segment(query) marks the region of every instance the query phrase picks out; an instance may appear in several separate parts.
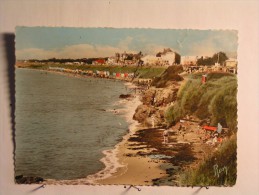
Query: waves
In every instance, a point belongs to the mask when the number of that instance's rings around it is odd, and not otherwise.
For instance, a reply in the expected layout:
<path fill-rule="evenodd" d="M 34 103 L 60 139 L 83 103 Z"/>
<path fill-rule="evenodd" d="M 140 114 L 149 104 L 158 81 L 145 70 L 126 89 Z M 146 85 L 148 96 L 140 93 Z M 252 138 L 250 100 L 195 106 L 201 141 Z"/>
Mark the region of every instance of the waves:
<path fill-rule="evenodd" d="M 86 177 L 99 171 L 106 168 L 105 173 L 112 172 L 119 166 L 114 160 L 117 152 L 109 149 L 114 147 L 122 138 L 126 134 L 130 119 L 133 115 L 135 110 L 130 114 L 127 108 L 132 101 L 121 101 L 119 95 L 127 92 L 122 82 L 114 82 L 110 80 L 103 82 L 99 81 L 94 87 L 88 85 L 88 82 L 82 82 L 82 79 L 74 78 L 69 78 L 65 75 L 49 74 L 43 74 L 39 71 L 18 69 L 16 72 L 16 84 L 17 88 L 16 95 L 16 142 L 17 146 L 15 151 L 16 175 L 36 176 L 41 177 L 52 183 L 61 183 L 72 184 L 80 182 L 84 183 L 88 183 Z M 120 102 L 117 105 L 113 102 Z M 113 113 L 115 109 L 118 113 Z M 90 78 L 84 78 L 86 81 Z M 34 94 L 33 98 L 30 94 Z"/>
<path fill-rule="evenodd" d="M 92 175 L 89 175 L 85 180 L 91 184 L 98 184 L 98 180 L 102 180 L 110 177 L 116 174 L 117 170 L 123 168 L 125 173 L 127 169 L 127 165 L 122 163 L 118 157 L 119 149 L 118 149 L 121 143 L 122 144 L 126 141 L 136 128 L 138 124 L 138 122 L 133 120 L 133 116 L 138 105 L 142 104 L 141 103 L 138 96 L 135 97 L 135 98 L 129 101 L 122 100 L 116 103 L 119 104 L 123 104 L 125 108 L 121 109 L 121 113 L 123 110 L 123 115 L 125 119 L 129 124 L 129 130 L 127 134 L 123 136 L 122 141 L 117 144 L 114 149 L 106 150 L 103 151 L 104 157 L 100 160 L 105 166 L 105 168 L 97 173 Z M 129 85 L 128 82 L 127 85 Z"/>

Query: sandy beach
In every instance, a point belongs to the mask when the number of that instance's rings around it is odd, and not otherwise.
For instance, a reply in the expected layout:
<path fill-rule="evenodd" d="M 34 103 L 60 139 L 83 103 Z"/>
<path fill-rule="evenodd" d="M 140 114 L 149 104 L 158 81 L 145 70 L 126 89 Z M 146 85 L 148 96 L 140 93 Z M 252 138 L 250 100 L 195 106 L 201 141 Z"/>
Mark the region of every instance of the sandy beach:
<path fill-rule="evenodd" d="M 129 130 L 128 134 L 125 135 L 120 143 L 117 144 L 114 149 L 108 151 L 104 151 L 105 157 L 101 161 L 106 165 L 105 169 L 93 175 L 87 177 L 88 181 L 93 184 L 105 184 L 103 185 L 112 184 L 144 185 L 152 185 L 152 179 L 167 175 L 166 174 L 165 171 L 159 168 L 159 161 L 154 161 L 147 157 L 141 157 L 136 155 L 136 148 L 134 151 L 134 145 L 138 145 L 138 142 L 129 142 L 129 139 L 141 129 L 144 128 L 138 122 L 132 119 L 132 115 L 133 116 L 137 107 L 141 104 L 139 95 L 135 95 L 134 97 L 129 100 L 122 100 L 124 104 L 124 111 L 123 115 L 125 116 L 128 123 L 130 123 Z M 130 89 L 134 89 L 136 86 L 129 82 L 124 84 Z M 144 153 L 149 152 L 149 149 L 143 144 L 141 151 Z M 137 152 L 140 152 L 138 149 Z"/>
<path fill-rule="evenodd" d="M 117 169 L 116 173 L 112 174 L 110 177 L 102 179 L 96 180 L 95 183 L 102 184 L 117 184 L 140 185 L 153 185 L 152 179 L 161 177 L 166 175 L 166 173 L 163 169 L 162 171 L 159 166 L 161 162 L 158 160 L 155 161 L 148 157 L 137 156 L 137 152 L 141 152 L 145 153 L 149 152 L 149 149 L 146 149 L 144 144 L 143 147 L 145 149 L 134 151 L 134 143 L 128 141 L 132 134 L 128 134 L 124 139 L 117 147 L 118 152 L 116 156 L 118 159 L 119 164 L 124 165 Z M 136 127 L 136 130 L 130 133 L 136 133 L 140 128 Z"/>

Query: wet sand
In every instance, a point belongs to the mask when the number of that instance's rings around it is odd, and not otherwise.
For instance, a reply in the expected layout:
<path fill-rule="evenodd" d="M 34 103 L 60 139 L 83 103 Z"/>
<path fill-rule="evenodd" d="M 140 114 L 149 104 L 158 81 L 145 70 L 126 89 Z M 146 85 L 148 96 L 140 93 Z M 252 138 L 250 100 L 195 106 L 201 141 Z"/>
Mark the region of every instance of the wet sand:
<path fill-rule="evenodd" d="M 187 128 L 185 133 L 178 133 L 177 129 L 181 123 L 176 124 L 170 131 L 169 140 L 167 144 L 163 144 L 163 131 L 166 129 L 160 128 L 145 128 L 140 126 L 118 145 L 118 154 L 119 162 L 125 166 L 120 168 L 116 172 L 106 179 L 96 180 L 95 183 L 102 184 L 114 184 L 149 185 L 169 185 L 176 186 L 181 185 L 179 182 L 179 174 L 187 168 L 194 168 L 199 162 L 203 161 L 208 153 L 215 149 L 215 148 L 206 144 L 201 141 L 202 134 L 198 133 L 198 128 L 197 123 L 191 122 L 186 122 L 184 123 Z"/>
<path fill-rule="evenodd" d="M 118 169 L 117 172 L 110 177 L 106 179 L 97 180 L 96 183 L 103 184 L 117 184 L 140 185 L 151 185 L 153 184 L 152 180 L 159 177 L 166 176 L 166 171 L 161 169 L 160 170 L 161 160 L 153 160 L 148 157 L 140 155 L 138 154 L 145 154 L 151 152 L 151 148 L 149 148 L 145 145 L 141 145 L 137 142 L 133 142 L 129 141 L 133 136 L 137 132 L 140 130 L 138 126 L 137 130 L 130 135 L 128 135 L 126 139 L 122 141 L 118 147 L 118 152 L 117 156 L 119 160 L 120 164 L 125 165 Z"/>

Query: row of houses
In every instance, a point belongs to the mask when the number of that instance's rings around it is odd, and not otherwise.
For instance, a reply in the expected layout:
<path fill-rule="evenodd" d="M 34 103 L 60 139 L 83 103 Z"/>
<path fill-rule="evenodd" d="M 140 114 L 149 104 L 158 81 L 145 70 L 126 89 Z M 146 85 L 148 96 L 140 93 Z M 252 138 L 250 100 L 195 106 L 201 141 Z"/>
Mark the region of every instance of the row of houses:
<path fill-rule="evenodd" d="M 65 68 L 57 67 L 49 67 L 49 70 L 54 71 L 62 72 L 67 73 L 79 74 L 84 75 L 97 77 L 106 78 L 110 78 L 125 79 L 129 79 L 134 78 L 134 73 L 128 73 L 112 72 L 108 71 L 92 70 L 84 70 L 76 69 L 74 70 Z"/>
<path fill-rule="evenodd" d="M 31 60 L 28 62 L 34 63 L 47 64 L 55 64 L 78 65 L 89 65 L 87 64 L 96 65 L 148 65 L 165 66 L 176 65 L 180 64 L 184 66 L 196 66 L 199 59 L 206 59 L 210 57 L 204 56 L 182 56 L 178 53 L 174 51 L 169 48 L 166 48 L 161 51 L 153 55 L 143 55 L 141 51 L 138 53 L 129 53 L 125 51 L 122 53 L 116 53 L 112 56 L 103 58 L 88 58 L 79 59 L 78 61 L 74 60 L 67 61 L 63 59 L 57 59 L 53 58 L 54 61 L 51 59 L 47 61 L 35 61 Z M 227 67 L 233 67 L 233 68 L 237 67 L 237 59 L 229 59 L 225 61 L 225 63 L 220 65 Z M 23 63 L 27 63 L 26 59 Z"/>
<path fill-rule="evenodd" d="M 217 64 L 213 66 L 206 66 L 188 65 L 183 65 L 183 68 L 186 73 L 190 73 L 205 72 L 225 72 L 230 73 L 237 74 L 237 62 L 235 61 L 228 61 L 224 66 Z"/>
<path fill-rule="evenodd" d="M 165 48 L 163 51 L 159 52 L 155 55 L 144 55 L 140 52 L 136 54 L 123 52 L 125 53 L 115 53 L 115 56 L 110 57 L 105 61 L 104 59 L 100 60 L 96 60 L 94 64 L 100 64 L 119 65 L 152 65 L 163 66 L 176 65 L 180 64 L 184 66 L 193 66 L 197 65 L 197 62 L 199 58 L 203 57 L 205 59 L 209 57 L 205 56 L 182 56 L 178 53 L 174 51 L 173 51 L 169 48 Z M 232 58 L 227 60 L 226 60 L 224 64 L 222 64 L 222 66 L 231 67 L 236 67 L 237 65 L 237 60 Z"/>

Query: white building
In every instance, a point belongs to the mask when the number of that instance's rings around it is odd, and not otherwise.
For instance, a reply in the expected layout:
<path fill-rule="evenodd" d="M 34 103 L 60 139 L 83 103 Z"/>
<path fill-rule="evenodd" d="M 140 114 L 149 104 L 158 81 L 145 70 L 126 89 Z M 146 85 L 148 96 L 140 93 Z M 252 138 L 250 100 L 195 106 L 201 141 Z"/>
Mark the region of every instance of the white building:
<path fill-rule="evenodd" d="M 158 63 L 158 58 L 156 56 L 152 55 L 147 55 L 141 58 L 141 59 L 144 63 L 145 64 L 153 64 L 154 65 Z"/>
<path fill-rule="evenodd" d="M 197 61 L 199 57 L 197 56 L 181 56 L 181 64 L 184 65 L 196 65 L 197 63 Z"/>
<path fill-rule="evenodd" d="M 229 59 L 225 61 L 225 66 L 227 67 L 236 68 L 237 66 L 237 60 L 232 58 Z"/>
<path fill-rule="evenodd" d="M 115 63 L 115 57 L 110 57 L 108 58 L 106 63 L 110 65 L 116 64 Z"/>
<path fill-rule="evenodd" d="M 181 58 L 181 56 L 177 53 L 173 51 L 169 48 L 165 49 L 163 50 L 165 51 L 157 53 L 156 56 L 158 58 L 161 65 L 169 65 L 180 64 Z"/>

